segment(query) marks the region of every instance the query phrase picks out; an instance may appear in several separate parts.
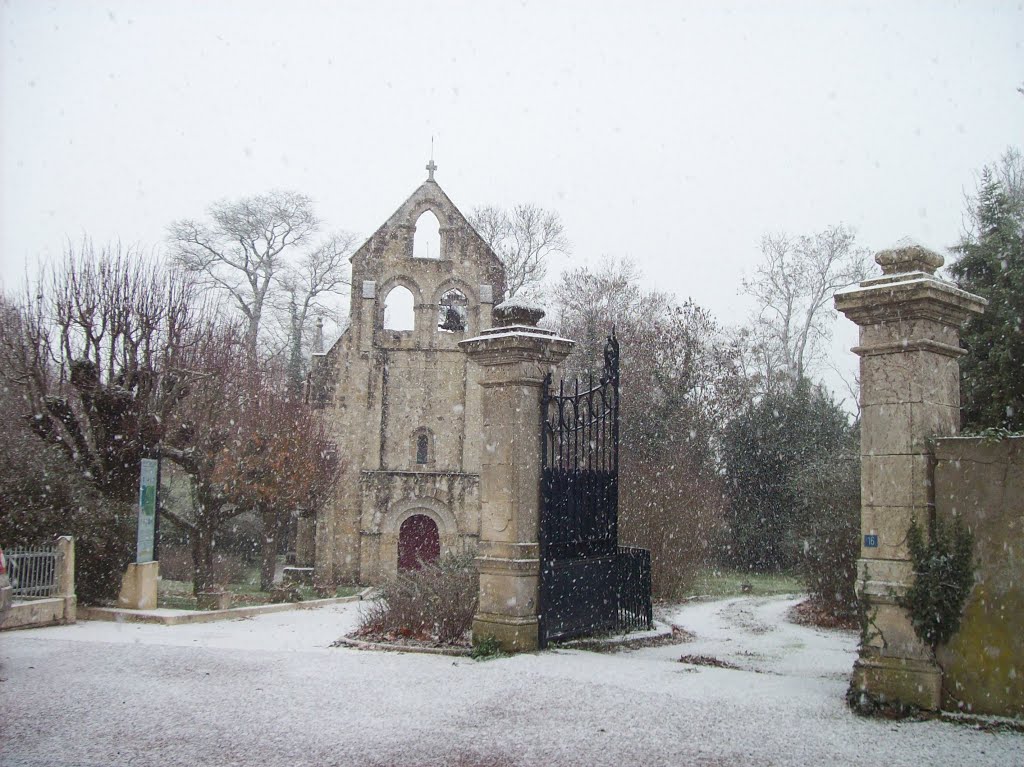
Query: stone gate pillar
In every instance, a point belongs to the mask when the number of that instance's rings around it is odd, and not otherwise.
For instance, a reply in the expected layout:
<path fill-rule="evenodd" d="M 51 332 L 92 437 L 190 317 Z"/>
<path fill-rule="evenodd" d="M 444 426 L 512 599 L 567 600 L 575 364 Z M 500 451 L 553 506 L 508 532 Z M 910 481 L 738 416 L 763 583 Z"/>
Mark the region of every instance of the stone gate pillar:
<path fill-rule="evenodd" d="M 929 648 L 918 640 L 906 612 L 899 603 L 914 579 L 906 535 L 913 519 L 926 526 L 934 508 L 929 437 L 956 435 L 960 430 L 958 357 L 964 353 L 959 344 L 959 328 L 972 312 L 981 313 L 986 302 L 934 276 L 944 258 L 906 239 L 875 257 L 884 274 L 836 294 L 835 306 L 860 327 L 859 345 L 852 350 L 860 356 L 862 534 L 857 587 L 865 609 L 866 627 L 851 683 L 852 690 L 872 701 L 937 709 L 940 703 L 941 673 Z"/>
<path fill-rule="evenodd" d="M 538 592 L 540 569 L 538 534 L 541 497 L 541 399 L 543 382 L 548 372 L 568 355 L 574 343 L 535 326 L 544 314 L 543 310 L 509 302 L 493 309 L 499 325 L 459 344 L 482 369 L 483 448 L 480 481 L 481 520 L 479 556 L 476 561 L 480 578 L 479 603 L 473 623 L 473 642 L 493 636 L 505 651 L 526 651 L 538 648 Z"/>

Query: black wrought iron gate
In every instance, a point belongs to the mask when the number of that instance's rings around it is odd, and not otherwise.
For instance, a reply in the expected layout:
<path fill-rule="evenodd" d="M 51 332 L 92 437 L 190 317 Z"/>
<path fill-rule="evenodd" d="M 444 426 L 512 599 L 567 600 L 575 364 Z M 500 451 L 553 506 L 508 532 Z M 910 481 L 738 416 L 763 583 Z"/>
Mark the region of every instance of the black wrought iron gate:
<path fill-rule="evenodd" d="M 592 376 L 583 392 L 577 380 L 569 388 L 563 380 L 554 394 L 550 373 L 546 379 L 542 401 L 542 499 L 539 537 L 541 565 L 540 600 L 540 646 L 553 639 L 566 639 L 604 631 L 648 628 L 652 624 L 649 551 L 618 546 L 619 372 L 619 344 L 613 332 L 606 342 L 603 374 L 596 385 Z"/>

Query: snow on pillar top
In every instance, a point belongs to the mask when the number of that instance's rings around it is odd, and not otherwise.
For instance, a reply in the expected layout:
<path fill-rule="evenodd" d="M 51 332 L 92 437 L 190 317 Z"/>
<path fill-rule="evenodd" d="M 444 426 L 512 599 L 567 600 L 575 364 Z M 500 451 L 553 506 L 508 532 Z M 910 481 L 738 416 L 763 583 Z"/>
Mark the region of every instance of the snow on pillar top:
<path fill-rule="evenodd" d="M 514 296 L 494 307 L 493 314 L 499 325 L 507 327 L 512 326 L 519 326 L 536 327 L 540 320 L 546 315 L 546 311 L 541 305 Z"/>
<path fill-rule="evenodd" d="M 987 303 L 985 299 L 962 290 L 934 274 L 936 269 L 943 265 L 944 259 L 940 254 L 913 240 L 906 238 L 876 255 L 875 260 L 882 267 L 883 274 L 838 291 L 834 295 L 834 307 L 861 327 L 890 324 L 889 333 L 901 333 L 900 325 L 916 320 L 925 320 L 933 324 L 930 333 L 944 335 L 943 350 L 950 356 L 960 356 L 963 352 L 958 343 L 958 327 L 973 314 L 982 313 Z M 952 334 L 938 330 L 939 326 L 952 329 Z M 862 339 L 859 353 L 863 352 L 866 340 Z"/>
<path fill-rule="evenodd" d="M 907 237 L 900 240 L 891 247 L 876 254 L 875 261 L 882 269 L 884 275 L 899 274 L 914 272 L 922 272 L 931 275 L 944 264 L 944 257 L 911 238 Z"/>

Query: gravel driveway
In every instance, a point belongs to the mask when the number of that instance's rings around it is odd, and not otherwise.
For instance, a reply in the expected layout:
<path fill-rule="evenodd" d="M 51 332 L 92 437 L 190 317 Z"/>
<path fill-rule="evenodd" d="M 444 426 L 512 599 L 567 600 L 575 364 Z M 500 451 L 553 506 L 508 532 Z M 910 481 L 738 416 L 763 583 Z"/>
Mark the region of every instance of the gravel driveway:
<path fill-rule="evenodd" d="M 589 765 L 907 765 L 1024 765 L 1024 734 L 987 732 L 942 722 L 901 723 L 860 719 L 842 703 L 856 637 L 791 625 L 783 617 L 794 599 L 747 598 L 694 605 L 672 611 L 671 618 L 696 635 L 691 643 L 614 653 L 559 650 L 481 662 L 452 657 L 370 652 L 328 646 L 356 623 L 358 605 L 348 604 L 223 623 L 172 627 L 91 622 L 77 625 L 0 634 L 0 763 L 3 767 L 149 765 L 257 765 L 267 767 L 313 765 Z M 681 655 L 715 657 L 737 668 L 719 668 L 678 662 Z"/>

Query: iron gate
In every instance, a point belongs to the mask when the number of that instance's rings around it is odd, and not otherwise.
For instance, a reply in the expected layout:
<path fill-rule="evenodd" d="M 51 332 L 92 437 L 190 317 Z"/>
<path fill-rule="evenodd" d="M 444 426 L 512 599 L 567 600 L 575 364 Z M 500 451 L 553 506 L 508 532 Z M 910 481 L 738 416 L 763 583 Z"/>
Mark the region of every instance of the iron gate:
<path fill-rule="evenodd" d="M 542 499 L 539 535 L 541 566 L 540 597 L 540 644 L 605 631 L 651 627 L 650 552 L 618 546 L 619 374 L 619 346 L 613 330 L 605 345 L 603 374 L 595 385 L 592 375 L 583 392 L 577 379 L 570 388 L 561 380 L 557 394 L 553 392 L 551 374 L 545 380 L 542 402 Z"/>

